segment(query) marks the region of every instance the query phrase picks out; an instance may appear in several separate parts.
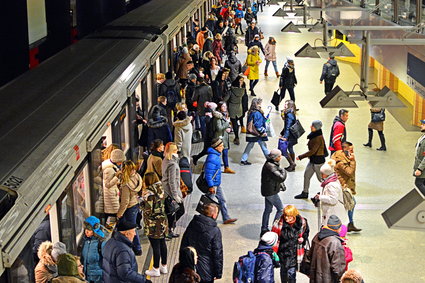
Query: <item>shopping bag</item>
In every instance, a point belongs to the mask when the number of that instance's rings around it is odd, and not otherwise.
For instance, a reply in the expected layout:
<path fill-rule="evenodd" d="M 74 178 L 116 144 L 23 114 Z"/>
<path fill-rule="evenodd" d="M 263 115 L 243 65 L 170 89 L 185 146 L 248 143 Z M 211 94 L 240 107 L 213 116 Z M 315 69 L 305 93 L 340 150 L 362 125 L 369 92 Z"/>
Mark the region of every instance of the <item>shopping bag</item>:
<path fill-rule="evenodd" d="M 278 107 L 281 101 L 281 97 L 279 91 L 279 90 L 275 91 L 274 90 L 273 96 L 271 102 L 275 107 Z"/>
<path fill-rule="evenodd" d="M 243 72 L 244 76 L 248 76 L 250 72 L 250 67 L 248 66 L 244 72 L 244 74 Z"/>
<path fill-rule="evenodd" d="M 268 137 L 273 137 L 275 136 L 275 132 L 272 124 L 270 119 L 271 118 L 267 119 L 266 124 L 266 132 Z"/>

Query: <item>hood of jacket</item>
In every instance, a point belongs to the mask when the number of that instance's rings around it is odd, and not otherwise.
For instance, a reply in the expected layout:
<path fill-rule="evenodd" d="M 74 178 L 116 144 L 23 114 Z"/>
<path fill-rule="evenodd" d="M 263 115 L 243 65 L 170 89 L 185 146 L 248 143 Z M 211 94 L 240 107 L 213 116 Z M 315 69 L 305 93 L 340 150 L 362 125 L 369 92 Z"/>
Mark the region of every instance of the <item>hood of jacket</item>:
<path fill-rule="evenodd" d="M 163 84 L 168 87 L 170 87 L 176 85 L 176 81 L 173 79 L 166 79 Z"/>
<path fill-rule="evenodd" d="M 311 140 L 312 139 L 319 136 L 322 136 L 323 134 L 321 129 L 317 130 L 313 132 L 310 133 L 307 137 L 307 139 Z"/>
<path fill-rule="evenodd" d="M 337 115 L 334 119 L 333 124 L 336 124 L 334 123 L 339 122 L 343 124 L 344 126 L 345 124 L 345 122 L 338 116 Z"/>
<path fill-rule="evenodd" d="M 202 215 L 195 215 L 193 219 L 193 221 L 198 225 L 195 225 L 193 226 L 195 231 L 200 234 L 203 233 L 205 233 L 211 230 L 211 228 L 217 227 L 217 224 L 215 220 L 210 217 L 206 216 L 201 214 Z"/>
<path fill-rule="evenodd" d="M 233 64 L 235 64 L 237 61 L 238 60 L 234 52 L 231 52 L 228 57 L 229 62 Z"/>
<path fill-rule="evenodd" d="M 173 124 L 175 128 L 181 128 L 183 131 L 188 132 L 191 128 L 191 117 L 187 117 L 186 119 L 182 120 L 176 120 Z"/>
<path fill-rule="evenodd" d="M 220 155 L 222 154 L 213 148 L 211 147 L 210 146 L 207 150 L 207 154 L 213 154 L 221 156 Z"/>
<path fill-rule="evenodd" d="M 218 111 L 213 111 L 213 117 L 218 119 L 222 119 L 224 115 L 220 112 Z"/>
<path fill-rule="evenodd" d="M 325 226 L 326 227 L 322 228 L 318 234 L 318 238 L 320 241 L 328 237 L 335 236 L 340 240 L 341 240 L 338 233 L 335 231 L 331 230 Z"/>
<path fill-rule="evenodd" d="M 335 59 L 332 59 L 328 60 L 328 63 L 333 66 L 336 66 L 337 65 L 337 61 Z"/>
<path fill-rule="evenodd" d="M 156 120 L 152 119 L 153 118 L 149 119 L 147 124 L 149 128 L 160 128 L 165 125 L 166 125 L 168 121 L 166 117 L 161 117 Z"/>
<path fill-rule="evenodd" d="M 53 247 L 51 242 L 47 241 L 40 243 L 40 245 L 37 254 L 41 262 L 45 265 L 52 265 L 52 266 L 56 265 L 56 264 L 51 255 L 49 252 L 49 249 L 51 253 L 52 247 Z"/>
<path fill-rule="evenodd" d="M 129 182 L 125 185 L 132 191 L 138 193 L 142 188 L 142 186 L 143 182 L 141 177 L 139 174 L 135 173 L 135 174 L 131 176 Z"/>

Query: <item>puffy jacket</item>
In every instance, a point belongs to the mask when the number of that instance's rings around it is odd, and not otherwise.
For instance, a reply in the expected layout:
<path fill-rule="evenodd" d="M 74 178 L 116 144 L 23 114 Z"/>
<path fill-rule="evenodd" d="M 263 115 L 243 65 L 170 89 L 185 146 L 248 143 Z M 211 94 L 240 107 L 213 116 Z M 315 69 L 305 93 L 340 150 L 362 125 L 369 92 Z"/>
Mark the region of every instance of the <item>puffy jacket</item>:
<path fill-rule="evenodd" d="M 167 232 L 168 226 L 167 216 L 166 216 L 164 203 L 165 197 L 161 182 L 157 182 L 148 187 L 144 190 L 142 208 L 143 213 L 144 229 L 144 234 L 150 238 L 159 239 L 164 238 Z"/>
<path fill-rule="evenodd" d="M 347 212 L 345 209 L 343 199 L 343 193 L 341 185 L 337 178 L 335 181 L 332 181 L 326 184 L 323 189 L 321 194 L 319 195 L 320 203 L 322 211 L 322 225 L 326 225 L 328 219 L 331 215 L 335 215 L 339 217 L 343 224 L 346 222 L 347 216 Z M 326 180 L 335 176 L 331 175 Z"/>
<path fill-rule="evenodd" d="M 324 81 L 326 82 L 335 82 L 336 79 L 339 75 L 339 68 L 337 64 L 337 61 L 333 59 L 329 59 L 328 62 L 323 65 L 322 72 L 320 79 L 320 81 L 326 80 Z M 336 73 L 334 77 L 331 73 L 331 69 L 334 68 L 336 68 Z"/>
<path fill-rule="evenodd" d="M 177 157 L 173 156 L 171 160 L 164 158 L 162 165 L 162 183 L 164 191 L 166 195 L 171 197 L 175 200 L 182 199 L 182 194 L 180 188 L 180 169 L 178 163 Z"/>
<path fill-rule="evenodd" d="M 297 141 L 297 140 L 295 136 L 291 133 L 290 128 L 294 125 L 296 121 L 296 117 L 294 113 L 293 112 L 289 112 L 285 114 L 284 123 L 284 128 L 281 132 L 280 134 L 289 141 L 296 145 Z"/>
<path fill-rule="evenodd" d="M 294 68 L 291 72 L 289 66 L 286 64 L 285 64 L 282 70 L 281 77 L 279 83 L 279 87 L 286 88 L 294 88 L 297 83 L 297 81 L 295 73 L 295 69 Z"/>
<path fill-rule="evenodd" d="M 268 61 L 276 61 L 276 46 L 275 44 L 271 44 L 267 43 L 264 48 L 265 54 L 265 59 Z"/>
<path fill-rule="evenodd" d="M 137 198 L 138 194 L 141 190 L 142 189 L 143 181 L 141 177 L 138 173 L 135 173 L 135 174 L 131 176 L 129 182 L 121 185 L 121 189 L 120 206 L 117 215 L 120 219 L 121 218 L 127 209 L 132 207 L 138 204 L 138 200 Z"/>
<path fill-rule="evenodd" d="M 51 241 L 51 237 L 50 222 L 49 217 L 46 217 L 41 223 L 34 233 L 33 235 L 33 239 L 34 243 L 33 246 L 33 250 L 32 250 L 34 255 L 37 255 L 39 246 L 44 242 L 47 241 Z"/>
<path fill-rule="evenodd" d="M 179 151 L 181 152 L 182 156 L 186 157 L 190 160 L 191 152 L 192 138 L 193 128 L 191 122 L 191 117 L 188 117 L 184 120 L 177 120 L 173 123 L 174 127 L 174 140 L 176 144 Z"/>
<path fill-rule="evenodd" d="M 198 254 L 198 262 L 196 266 L 197 271 L 203 281 L 211 281 L 215 278 L 221 278 L 223 270 L 223 254 L 222 237 L 220 229 L 218 228 L 215 220 L 204 215 L 195 215 L 194 217 L 188 226 L 183 236 L 180 249 L 190 246 L 194 247 Z"/>
<path fill-rule="evenodd" d="M 205 102 L 212 102 L 213 98 L 213 94 L 212 89 L 210 86 L 205 83 L 203 83 L 195 88 L 195 92 L 194 94 L 193 101 L 197 101 L 197 109 L 198 115 L 203 116 L 205 115 L 205 108 L 204 106 Z"/>
<path fill-rule="evenodd" d="M 180 85 L 173 79 L 166 79 L 160 86 L 160 96 L 165 96 L 167 99 L 167 107 L 174 108 L 176 103 L 181 101 L 180 89 Z M 173 90 L 174 92 L 173 96 L 166 92 L 171 92 L 168 90 Z M 187 53 L 188 59 L 188 61 L 190 61 L 190 57 Z"/>
<path fill-rule="evenodd" d="M 104 283 L 145 283 L 146 281 L 145 276 L 138 273 L 138 266 L 132 247 L 132 243 L 123 235 L 119 232 L 114 232 L 114 233 L 111 239 L 107 241 L 102 251 L 103 257 L 103 262 L 102 266 Z"/>
<path fill-rule="evenodd" d="M 230 147 L 230 143 L 229 134 L 226 130 L 230 127 L 230 120 L 225 118 L 225 117 L 222 112 L 214 111 L 213 114 L 213 122 L 212 126 L 214 134 L 213 138 L 217 138 L 221 137 L 222 141 L 223 141 L 224 149 L 228 149 Z"/>
<path fill-rule="evenodd" d="M 351 160 L 345 155 L 344 151 L 338 150 L 330 157 L 336 161 L 335 169 L 335 173 L 337 174 L 339 182 L 340 182 L 342 187 L 346 187 L 351 190 L 352 194 L 356 194 L 356 184 L 355 179 L 356 163 L 355 159 Z"/>
<path fill-rule="evenodd" d="M 258 80 L 260 75 L 259 66 L 256 62 L 258 61 L 261 63 L 262 61 L 259 54 L 253 50 L 250 49 L 247 56 L 246 63 L 250 68 L 249 74 L 248 74 L 247 78 L 250 80 Z"/>
<path fill-rule="evenodd" d="M 274 277 L 274 265 L 273 260 L 270 254 L 273 252 L 272 247 L 265 245 L 260 244 L 254 252 L 256 256 L 255 267 L 254 271 L 255 277 L 255 283 L 270 283 L 275 282 Z"/>
<path fill-rule="evenodd" d="M 78 283 L 87 282 L 86 280 L 73 276 L 60 276 L 55 278 L 50 282 L 55 283 Z"/>
<path fill-rule="evenodd" d="M 221 182 L 221 158 L 220 160 L 221 153 L 211 147 L 207 149 L 207 153 L 208 155 L 205 162 L 204 169 L 205 178 L 209 188 L 216 186 L 216 187 L 220 186 Z M 213 178 L 214 174 L 216 176 Z"/>
<path fill-rule="evenodd" d="M 301 160 L 307 157 L 309 158 L 311 163 L 316 164 L 323 164 L 325 161 L 325 156 L 326 156 L 328 152 L 327 153 L 325 142 L 323 136 L 322 130 L 321 129 L 314 132 L 312 132 L 307 136 L 308 142 L 308 152 L 298 156 L 300 160 Z"/>
<path fill-rule="evenodd" d="M 35 268 L 35 282 L 38 283 L 46 283 L 50 282 L 50 280 L 56 276 L 57 276 L 57 266 L 51 255 L 48 251 L 51 247 L 52 244 L 49 242 L 44 242 L 40 244 L 37 254 L 40 260 Z"/>
<path fill-rule="evenodd" d="M 152 145 L 150 144 L 154 141 L 152 140 L 158 139 L 162 140 L 164 144 L 166 144 L 171 141 L 172 141 L 172 136 L 170 128 L 168 124 L 168 122 L 167 118 L 161 116 L 161 120 L 154 121 L 150 119 L 148 121 L 148 145 Z"/>
<path fill-rule="evenodd" d="M 252 120 L 253 120 L 253 124 L 254 126 L 260 134 L 260 135 L 265 133 L 266 131 L 266 125 L 265 123 L 267 119 L 264 116 L 260 111 L 256 110 L 249 112 L 248 117 L 247 124 Z M 263 137 L 261 137 L 255 136 L 247 132 L 246 137 L 246 141 L 249 142 L 256 142 L 260 140 L 266 141 L 268 140 L 267 136 Z"/>
<path fill-rule="evenodd" d="M 271 159 L 268 159 L 263 166 L 261 176 L 261 193 L 264 197 L 278 194 L 280 190 L 280 186 L 286 179 L 286 171 L 279 167 L 279 163 Z"/>
<path fill-rule="evenodd" d="M 84 272 L 87 280 L 91 282 L 91 281 L 96 282 L 102 282 L 103 275 L 102 274 L 102 255 L 98 253 L 101 252 L 101 247 L 106 244 L 104 242 L 102 243 L 100 239 L 94 236 L 89 238 L 84 235 L 83 238 L 83 245 L 81 255 L 81 262 L 84 267 Z"/>
<path fill-rule="evenodd" d="M 237 55 L 233 52 L 230 52 L 225 63 L 225 68 L 227 68 L 230 70 L 229 77 L 232 82 L 233 82 L 242 71 L 242 65 L 241 63 L 236 56 Z"/>
<path fill-rule="evenodd" d="M 105 213 L 110 214 L 116 214 L 118 211 L 120 205 L 119 200 L 119 190 L 118 186 L 119 180 L 116 176 L 116 172 L 118 171 L 118 166 L 114 165 L 103 170 L 103 174 L 104 204 L 104 209 Z"/>
<path fill-rule="evenodd" d="M 333 122 L 332 129 L 331 127 L 330 139 L 329 150 L 333 151 L 342 150 L 342 142 L 345 142 L 347 137 L 345 123 L 339 116 L 336 116 Z"/>

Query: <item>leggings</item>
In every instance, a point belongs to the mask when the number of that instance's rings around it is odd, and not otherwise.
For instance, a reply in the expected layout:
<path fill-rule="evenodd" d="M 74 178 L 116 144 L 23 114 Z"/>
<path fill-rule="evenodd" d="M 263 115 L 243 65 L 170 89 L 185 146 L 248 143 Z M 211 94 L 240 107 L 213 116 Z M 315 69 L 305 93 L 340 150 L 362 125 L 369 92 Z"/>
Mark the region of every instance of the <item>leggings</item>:
<path fill-rule="evenodd" d="M 230 119 L 232 124 L 233 131 L 235 136 L 235 138 L 239 139 L 239 129 L 238 120 L 239 122 L 241 127 L 245 126 L 244 125 L 243 121 L 243 117 L 235 117 L 237 118 L 232 118 Z"/>
<path fill-rule="evenodd" d="M 225 168 L 229 167 L 228 153 L 229 149 L 223 149 L 222 154 L 222 158 L 224 165 Z"/>
<path fill-rule="evenodd" d="M 250 80 L 250 90 L 252 93 L 256 85 L 259 81 L 258 79 L 254 80 Z"/>
<path fill-rule="evenodd" d="M 153 262 L 154 260 L 153 266 L 155 269 L 159 268 L 160 258 L 161 260 L 161 264 L 166 266 L 167 262 L 167 248 L 165 240 L 165 238 L 157 239 L 152 238 L 148 237 L 149 240 L 153 251 Z"/>

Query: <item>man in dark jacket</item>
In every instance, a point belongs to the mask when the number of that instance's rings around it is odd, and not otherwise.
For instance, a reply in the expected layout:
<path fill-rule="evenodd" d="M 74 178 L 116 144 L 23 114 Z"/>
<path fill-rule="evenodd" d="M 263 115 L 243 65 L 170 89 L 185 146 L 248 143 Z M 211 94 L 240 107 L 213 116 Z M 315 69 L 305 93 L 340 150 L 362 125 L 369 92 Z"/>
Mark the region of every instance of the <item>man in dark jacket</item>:
<path fill-rule="evenodd" d="M 188 78 L 189 78 L 188 82 L 185 88 L 185 103 L 187 104 L 188 110 L 191 113 L 188 115 L 192 115 L 193 112 L 196 112 L 197 108 L 193 106 L 193 99 L 196 86 L 197 76 L 194 74 L 189 74 Z"/>
<path fill-rule="evenodd" d="M 334 58 L 334 55 L 330 55 L 328 60 L 323 66 L 322 73 L 320 79 L 320 83 L 322 84 L 324 79 L 325 83 L 324 90 L 325 88 L 325 94 L 327 94 L 332 90 L 336 80 L 340 73 L 339 68 L 337 64 L 337 62 Z"/>
<path fill-rule="evenodd" d="M 168 123 L 169 121 L 170 126 L 172 126 L 173 119 L 172 118 L 172 112 L 174 111 L 175 107 L 178 102 L 181 102 L 180 87 L 179 83 L 176 82 L 173 78 L 173 73 L 168 71 L 165 75 L 166 80 L 160 85 L 160 89 L 159 90 L 160 96 L 165 96 L 167 99 L 167 106 L 166 104 Z"/>
<path fill-rule="evenodd" d="M 39 260 L 38 255 L 37 255 L 40 244 L 46 241 L 51 241 L 51 237 L 50 222 L 49 215 L 47 215 L 40 225 L 36 230 L 33 235 L 33 246 L 32 251 L 35 264 L 36 266 Z"/>
<path fill-rule="evenodd" d="M 254 20 L 255 23 L 255 16 L 253 12 L 252 11 L 251 7 L 248 7 L 246 12 L 244 16 L 244 18 L 246 22 L 246 23 L 249 27 Z"/>
<path fill-rule="evenodd" d="M 253 42 L 255 35 L 259 35 L 260 34 L 260 30 L 259 29 L 256 25 L 256 23 L 254 19 L 248 26 L 247 30 L 246 28 L 245 41 L 245 45 L 248 47 L 252 40 Z M 248 14 L 247 12 L 246 14 Z"/>
<path fill-rule="evenodd" d="M 286 179 L 286 171 L 282 168 L 280 168 L 279 163 L 282 157 L 280 149 L 272 149 L 269 154 L 267 160 L 263 166 L 261 176 L 261 193 L 265 200 L 265 207 L 262 218 L 261 235 L 270 230 L 268 229 L 270 215 L 274 206 L 277 210 L 274 220 L 280 219 L 283 209 L 283 205 L 281 199 L 278 194 L 281 190 L 285 190 L 284 182 Z"/>
<path fill-rule="evenodd" d="M 341 221 L 336 215 L 331 215 L 329 218 L 326 226 L 322 227 L 318 234 L 313 239 L 311 248 L 307 256 L 311 259 L 310 282 L 319 283 L 337 283 L 343 274 L 346 266 L 345 256 L 345 252 L 342 244 L 343 240 L 338 236 L 341 229 Z"/>
<path fill-rule="evenodd" d="M 103 271 L 103 282 L 106 283 L 151 283 L 151 281 L 146 279 L 145 276 L 138 273 L 138 266 L 135 255 L 132 249 L 132 243 L 136 233 L 136 226 L 138 225 L 125 221 L 120 221 L 117 225 L 117 231 L 115 231 L 111 239 L 107 241 L 105 245 L 102 249 L 103 261 L 102 267 Z"/>
<path fill-rule="evenodd" d="M 322 178 L 320 170 L 321 166 L 325 163 L 325 158 L 328 154 L 323 136 L 322 129 L 322 122 L 319 120 L 315 120 L 310 127 L 311 133 L 307 136 L 308 142 L 308 152 L 298 156 L 296 160 L 301 160 L 308 157 L 309 158 L 309 162 L 306 167 L 304 174 L 304 184 L 302 193 L 293 197 L 296 199 L 307 199 L 310 185 L 310 180 L 315 172 L 317 178 L 319 182 L 322 182 Z"/>
<path fill-rule="evenodd" d="M 169 124 L 168 123 L 166 108 L 167 100 L 163 95 L 158 98 L 158 104 L 152 107 L 147 124 L 148 128 L 147 133 L 147 144 L 149 145 L 156 139 L 162 140 L 164 144 L 168 143 L 168 142 L 172 141 L 172 136 Z"/>
<path fill-rule="evenodd" d="M 287 89 L 290 95 L 290 99 L 295 102 L 295 96 L 294 89 L 297 84 L 297 80 L 296 78 L 293 59 L 290 57 L 286 57 L 287 61 L 283 67 L 281 77 L 279 83 L 281 102 L 285 97 L 286 91 Z"/>
<path fill-rule="evenodd" d="M 190 246 L 195 248 L 198 254 L 198 261 L 196 267 L 196 271 L 200 276 L 203 283 L 212 283 L 215 279 L 219 279 L 222 277 L 223 269 L 223 254 L 222 237 L 220 229 L 217 226 L 216 219 L 218 216 L 218 208 L 216 204 L 211 203 L 204 206 L 203 214 L 195 215 L 189 224 L 183 236 L 180 248 L 180 250 L 186 247 Z"/>
<path fill-rule="evenodd" d="M 237 57 L 235 52 L 232 51 L 226 59 L 224 67 L 230 70 L 229 77 L 232 83 L 233 83 L 238 76 L 242 71 L 242 65 L 240 61 Z"/>
<path fill-rule="evenodd" d="M 204 107 L 205 102 L 212 102 L 213 98 L 213 94 L 212 89 L 205 81 L 204 78 L 198 77 L 197 80 L 198 85 L 195 89 L 194 95 L 192 101 L 197 103 L 197 114 L 199 118 L 200 126 L 203 138 L 205 139 L 206 135 L 206 130 L 205 105 Z"/>
<path fill-rule="evenodd" d="M 259 34 L 255 34 L 254 37 L 254 39 L 249 43 L 248 48 L 249 49 L 254 46 L 257 46 L 262 52 L 264 56 L 265 54 L 264 48 L 260 40 L 260 36 Z"/>

